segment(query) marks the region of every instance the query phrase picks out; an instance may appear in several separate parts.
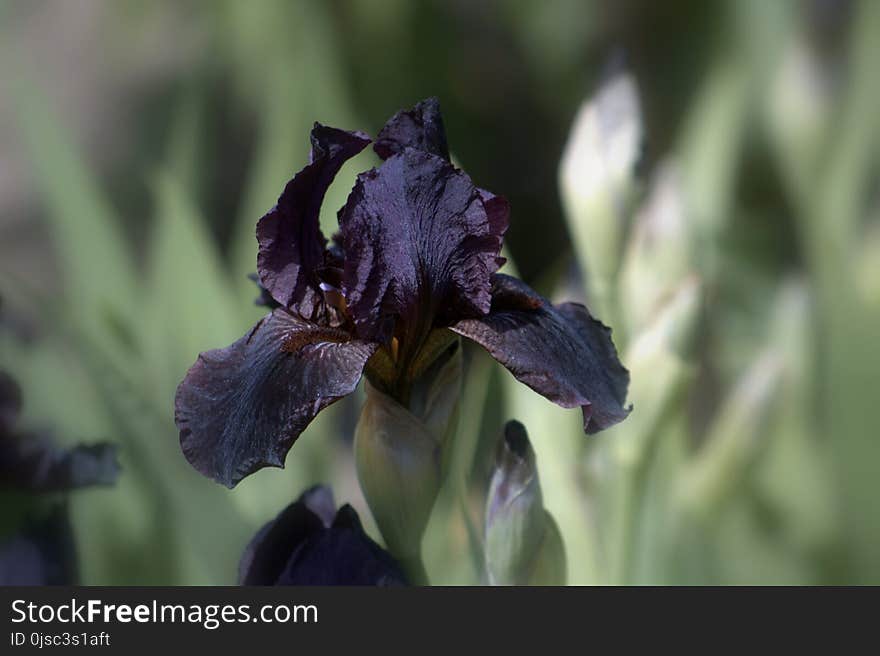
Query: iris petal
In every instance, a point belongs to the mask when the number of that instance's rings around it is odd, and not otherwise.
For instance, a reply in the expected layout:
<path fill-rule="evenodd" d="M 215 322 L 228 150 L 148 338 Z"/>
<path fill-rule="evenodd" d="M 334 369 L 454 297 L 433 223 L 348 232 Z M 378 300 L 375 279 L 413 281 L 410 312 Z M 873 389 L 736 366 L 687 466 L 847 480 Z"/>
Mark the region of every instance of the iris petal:
<path fill-rule="evenodd" d="M 408 149 L 390 158 L 379 168 L 361 175 L 339 217 L 346 259 L 343 280 L 345 295 L 359 335 L 365 339 L 383 339 L 388 337 L 394 318 L 400 318 L 407 327 L 417 325 L 423 329 L 465 317 L 481 316 L 488 312 L 491 304 L 491 275 L 497 270 L 502 236 L 506 226 L 506 203 L 493 197 L 487 200 L 466 175 L 441 158 L 419 150 Z"/>
<path fill-rule="evenodd" d="M 347 504 L 340 508 L 333 523 L 328 529 L 318 532 L 294 551 L 276 585 L 364 585 L 379 586 L 404 585 L 407 581 L 395 560 L 366 534 L 354 509 Z"/>
<path fill-rule="evenodd" d="M 405 583 L 405 579 L 399 567 L 392 557 L 366 535 L 355 511 L 347 504 L 335 512 L 329 487 L 317 486 L 307 491 L 258 532 L 246 549 L 240 564 L 240 580 L 243 585 L 388 585 Z"/>
<path fill-rule="evenodd" d="M 349 132 L 316 124 L 311 133 L 312 151 L 309 164 L 296 174 L 285 188 L 277 203 L 257 224 L 257 237 L 259 244 L 258 271 L 261 284 L 280 305 L 300 308 L 302 314 L 310 316 L 316 300 L 320 298 L 314 271 L 323 264 L 327 240 L 320 230 L 319 219 L 320 208 L 327 190 L 341 167 L 347 160 L 361 152 L 370 142 L 369 137 L 359 132 Z"/>
<path fill-rule="evenodd" d="M 281 306 L 262 285 L 260 282 L 259 277 L 255 272 L 247 275 L 249 279 L 254 282 L 257 287 L 258 295 L 254 300 L 254 305 L 261 306 L 271 310 Z"/>
<path fill-rule="evenodd" d="M 484 189 L 478 189 L 478 193 L 482 201 L 490 226 L 490 233 L 499 235 L 499 242 L 508 229 L 509 223 L 509 214 L 510 210 L 508 201 L 504 197 L 498 196 Z M 498 269 L 506 262 L 506 258 L 499 256 L 495 258 Z"/>
<path fill-rule="evenodd" d="M 228 347 L 201 354 L 177 390 L 175 419 L 180 432 L 181 447 L 189 462 L 201 473 L 231 488 L 244 477 L 265 466 L 282 467 L 285 456 L 295 440 L 321 409 L 350 393 L 356 388 L 366 362 L 375 350 L 377 345 L 354 340 L 345 332 L 308 323 L 279 307 L 264 318 L 246 335 Z"/>
<path fill-rule="evenodd" d="M 480 344 L 519 380 L 552 401 L 564 407 L 582 407 L 585 432 L 595 433 L 624 419 L 630 410 L 624 407 L 630 375 L 619 361 L 609 329 L 592 317 L 584 306 L 572 302 L 554 306 L 520 281 L 498 273 L 493 279 L 493 302 L 491 312 L 485 317 L 460 321 L 450 326 L 452 330 Z"/>
<path fill-rule="evenodd" d="M 409 110 L 402 110 L 392 117 L 378 134 L 374 147 L 375 152 L 384 160 L 402 152 L 407 148 L 414 148 L 440 157 L 448 161 L 450 156 L 438 99 L 434 97 L 422 101 Z"/>
<path fill-rule="evenodd" d="M 325 528 L 321 518 L 308 507 L 301 497 L 298 501 L 292 503 L 273 520 L 262 527 L 247 546 L 239 565 L 239 580 L 242 585 L 274 585 L 283 572 L 292 552 L 312 535 Z"/>

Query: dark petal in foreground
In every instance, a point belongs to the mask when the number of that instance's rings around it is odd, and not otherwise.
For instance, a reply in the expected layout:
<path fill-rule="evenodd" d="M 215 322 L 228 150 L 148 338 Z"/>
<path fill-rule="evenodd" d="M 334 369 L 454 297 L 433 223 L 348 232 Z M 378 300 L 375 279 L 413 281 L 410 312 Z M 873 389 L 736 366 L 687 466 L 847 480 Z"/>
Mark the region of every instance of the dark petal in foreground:
<path fill-rule="evenodd" d="M 317 487 L 309 490 L 287 508 L 274 520 L 262 528 L 247 547 L 240 566 L 240 582 L 245 585 L 405 585 L 405 578 L 393 558 L 365 534 L 355 511 L 348 505 L 343 506 L 335 516 L 326 516 L 327 505 L 332 502 L 332 495 L 327 487 Z"/>
<path fill-rule="evenodd" d="M 74 539 L 66 508 L 63 504 L 54 507 L 46 517 L 28 521 L 23 528 L 5 539 L 0 545 L 0 586 L 73 585 L 77 583 L 78 577 Z"/>
<path fill-rule="evenodd" d="M 433 97 L 422 101 L 409 110 L 403 110 L 394 115 L 381 130 L 374 145 L 375 152 L 384 160 L 402 152 L 407 148 L 414 148 L 449 160 L 450 156 L 438 99 Z"/>
<path fill-rule="evenodd" d="M 499 274 L 494 277 L 492 310 L 486 317 L 461 321 L 451 326 L 452 330 L 479 343 L 497 360 L 512 372 L 516 378 L 547 398 L 564 407 L 583 407 L 585 432 L 594 433 L 625 419 L 629 411 L 625 406 L 629 375 L 618 359 L 609 329 L 592 317 L 584 306 L 572 302 L 554 306 L 523 283 L 511 277 Z"/>
<path fill-rule="evenodd" d="M 381 586 L 406 585 L 406 580 L 396 561 L 364 532 L 357 514 L 351 506 L 345 505 L 339 511 L 332 525 L 327 529 L 313 536 L 299 547 L 288 562 L 276 585 L 360 585 Z"/>
<path fill-rule="evenodd" d="M 103 443 L 88 445 L 78 445 L 71 448 L 58 447 L 48 435 L 37 433 L 23 433 L 0 438 L 0 489 L 8 487 L 23 491 L 36 492 L 51 492 L 71 490 L 91 486 L 107 486 L 114 484 L 119 472 L 115 445 Z"/>
<path fill-rule="evenodd" d="M 350 393 L 356 388 L 366 362 L 377 346 L 353 340 L 343 331 L 309 324 L 280 307 L 265 317 L 247 334 L 229 347 L 201 354 L 177 390 L 175 405 L 175 419 L 180 432 L 181 447 L 189 462 L 201 473 L 231 488 L 244 477 L 265 466 L 282 467 L 286 455 L 295 440 L 321 409 Z"/>
<path fill-rule="evenodd" d="M 330 490 L 319 486 L 304 493 L 296 502 L 292 503 L 273 520 L 262 527 L 247 546 L 239 564 L 239 580 L 242 585 L 274 585 L 282 574 L 292 553 L 311 536 L 324 530 L 333 518 L 334 508 L 327 522 L 309 507 L 306 498 L 316 490 Z"/>
<path fill-rule="evenodd" d="M 315 124 L 311 134 L 312 150 L 310 161 L 287 185 L 277 203 L 257 224 L 257 236 L 259 244 L 258 271 L 261 284 L 279 304 L 289 307 L 302 305 L 303 314 L 310 315 L 315 301 L 320 295 L 314 271 L 323 265 L 326 240 L 320 229 L 319 212 L 326 192 L 342 165 L 365 148 L 371 142 L 368 136 L 358 132 L 348 132 Z"/>
<path fill-rule="evenodd" d="M 408 150 L 387 160 L 380 168 L 361 175 L 340 215 L 346 257 L 343 283 L 349 309 L 353 316 L 360 336 L 366 339 L 386 338 L 394 318 L 398 317 L 408 326 L 424 326 L 487 314 L 491 301 L 491 274 L 497 270 L 502 236 L 507 226 L 494 205 L 491 217 L 487 212 L 483 196 L 466 175 L 441 158 L 416 150 Z"/>

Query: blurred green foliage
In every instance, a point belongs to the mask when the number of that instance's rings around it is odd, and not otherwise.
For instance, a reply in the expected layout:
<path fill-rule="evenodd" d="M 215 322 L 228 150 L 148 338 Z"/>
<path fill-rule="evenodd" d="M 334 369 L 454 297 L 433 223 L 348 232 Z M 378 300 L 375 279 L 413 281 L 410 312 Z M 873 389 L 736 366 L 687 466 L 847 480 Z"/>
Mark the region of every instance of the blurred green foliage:
<path fill-rule="evenodd" d="M 583 436 L 578 411 L 564 411 L 534 394 L 476 350 L 466 352 L 464 393 L 450 476 L 430 523 L 424 546 L 427 571 L 435 583 L 481 582 L 480 529 L 494 446 L 506 418 L 523 421 L 536 451 L 545 505 L 560 527 L 572 583 L 880 583 L 880 516 L 875 506 L 880 448 L 871 414 L 880 384 L 880 197 L 880 77 L 880 3 L 815 2 L 606 3 L 442 2 L 56 2 L 0 4 L 3 81 L 0 123 L 14 145 L 25 200 L 0 225 L 0 366 L 13 371 L 25 390 L 27 422 L 52 426 L 69 439 L 111 439 L 119 443 L 124 471 L 115 489 L 82 492 L 71 503 L 85 582 L 93 584 L 232 583 L 239 554 L 250 536 L 310 483 L 331 482 L 340 501 L 351 501 L 376 535 L 355 479 L 350 442 L 361 398 L 347 399 L 322 414 L 292 449 L 285 470 L 263 470 L 230 492 L 196 474 L 180 455 L 172 408 L 175 387 L 199 351 L 232 343 L 261 315 L 254 305 L 255 223 L 307 157 L 307 133 L 313 121 L 374 132 L 391 113 L 429 94 L 440 96 L 455 157 L 480 185 L 510 198 L 514 210 L 506 248 L 520 273 L 548 295 L 584 300 L 609 325 L 632 377 L 630 419 L 593 439 Z M 321 222 L 329 234 L 356 172 L 374 163 L 367 152 L 348 164 L 329 192 Z M 80 41 L 57 40 L 47 60 L 29 56 L 66 26 Z M 66 97 L 56 86 L 52 61 L 69 60 Z"/>

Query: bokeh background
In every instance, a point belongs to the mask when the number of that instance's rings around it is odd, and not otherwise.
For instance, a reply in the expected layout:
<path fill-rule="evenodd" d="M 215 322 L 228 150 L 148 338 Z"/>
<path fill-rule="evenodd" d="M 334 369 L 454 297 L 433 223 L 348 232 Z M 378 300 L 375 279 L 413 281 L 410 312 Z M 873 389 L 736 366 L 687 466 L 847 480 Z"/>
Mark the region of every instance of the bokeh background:
<path fill-rule="evenodd" d="M 173 420 L 173 390 L 199 351 L 230 344 L 261 316 L 248 275 L 255 267 L 254 225 L 308 156 L 308 131 L 313 121 L 375 133 L 392 113 L 432 94 L 440 97 L 454 158 L 478 184 L 510 199 L 513 213 L 506 243 L 511 269 L 552 298 L 582 300 L 611 327 L 631 378 L 632 417 L 596 438 L 582 435 L 579 412 L 561 410 L 525 388 L 478 350 L 466 350 L 461 419 L 452 471 L 425 537 L 425 559 L 434 583 L 482 582 L 480 547 L 483 507 L 495 443 L 506 418 L 524 422 L 535 445 L 546 506 L 561 526 L 571 583 L 880 583 L 880 441 L 876 422 L 880 365 L 880 3 L 826 0 L 637 2 L 336 0 L 328 2 L 4 0 L 0 6 L 0 364 L 19 380 L 25 396 L 25 425 L 51 428 L 63 442 L 109 440 L 118 444 L 123 470 L 115 487 L 76 492 L 69 500 L 83 582 L 91 584 L 234 584 L 239 555 L 250 536 L 312 482 L 332 483 L 338 502 L 351 501 L 377 537 L 355 479 L 350 442 L 361 398 L 342 401 L 320 416 L 291 450 L 285 470 L 264 470 L 229 491 L 198 475 L 181 456 Z M 328 234 L 357 172 L 376 163 L 367 152 L 346 166 L 329 193 L 322 220 Z M 16 499 L 5 496 L 0 517 L 14 517 Z"/>

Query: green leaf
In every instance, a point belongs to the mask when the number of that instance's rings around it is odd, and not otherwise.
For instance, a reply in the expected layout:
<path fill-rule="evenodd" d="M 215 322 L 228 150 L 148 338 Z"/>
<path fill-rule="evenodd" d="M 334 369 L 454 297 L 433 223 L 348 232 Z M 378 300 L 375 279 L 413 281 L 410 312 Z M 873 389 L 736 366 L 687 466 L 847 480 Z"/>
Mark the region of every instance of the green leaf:
<path fill-rule="evenodd" d="M 92 173 L 94 167 L 88 162 L 42 92 L 32 84 L 21 81 L 15 87 L 14 95 L 21 137 L 32 166 L 33 179 L 43 202 L 51 238 L 59 256 L 65 288 L 65 302 L 71 310 L 70 317 L 89 330 L 109 350 L 128 332 L 137 296 L 133 258 L 122 234 L 118 220 Z"/>
<path fill-rule="evenodd" d="M 149 260 L 147 298 L 144 310 L 144 335 L 147 357 L 154 379 L 154 391 L 171 416 L 174 390 L 199 352 L 228 345 L 247 329 L 246 312 L 236 313 L 234 299 L 215 246 L 184 190 L 168 173 L 162 173 L 155 184 L 157 215 Z"/>

